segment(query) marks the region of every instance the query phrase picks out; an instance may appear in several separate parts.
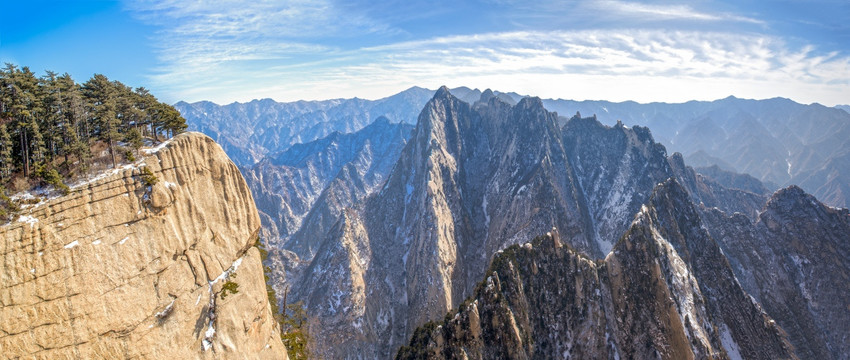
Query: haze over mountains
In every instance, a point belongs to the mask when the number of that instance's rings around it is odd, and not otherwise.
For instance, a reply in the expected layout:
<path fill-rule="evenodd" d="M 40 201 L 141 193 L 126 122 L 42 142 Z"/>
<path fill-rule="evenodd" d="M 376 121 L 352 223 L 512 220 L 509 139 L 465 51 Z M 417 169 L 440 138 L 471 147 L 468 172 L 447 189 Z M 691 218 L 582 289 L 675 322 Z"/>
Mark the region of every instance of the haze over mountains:
<path fill-rule="evenodd" d="M 565 120 L 577 112 L 586 116 L 595 114 L 600 123 L 612 126 L 621 120 L 626 126 L 637 125 L 650 127 L 657 141 L 673 152 L 681 152 L 690 165 L 701 167 L 719 166 L 723 170 L 752 175 L 763 182 L 771 191 L 792 184 L 800 186 L 829 205 L 846 207 L 850 202 L 850 114 L 839 106 L 831 108 L 817 104 L 803 105 L 787 99 L 749 100 L 731 97 L 709 102 L 693 101 L 681 104 L 558 100 L 544 99 L 543 104 L 548 110 L 557 112 Z M 222 106 L 207 102 L 176 104 L 192 129 L 204 132 L 218 141 L 239 166 L 252 165 L 268 154 L 284 150 L 296 142 L 308 142 L 325 136 L 334 131 L 349 132 L 359 130 L 379 116 L 385 116 L 392 122 L 414 123 L 419 111 L 434 92 L 415 87 L 387 98 L 373 101 L 356 99 L 285 103 L 278 103 L 268 99 Z M 477 101 L 483 91 L 463 87 L 451 90 L 458 98 L 471 103 Z M 513 104 L 523 98 L 520 94 L 494 92 L 503 100 Z"/>
<path fill-rule="evenodd" d="M 180 102 L 174 105 L 187 120 L 190 129 L 202 132 L 210 136 L 219 143 L 238 166 L 248 166 L 259 162 L 264 156 L 285 150 L 294 143 L 304 143 L 324 137 L 335 131 L 346 133 L 360 130 L 382 115 L 392 122 L 415 123 L 416 116 L 423 106 L 434 93 L 430 90 L 415 87 L 381 100 L 347 99 L 338 99 L 322 101 L 301 101 L 289 103 L 279 103 L 270 99 L 256 100 L 246 103 L 234 103 L 227 105 L 219 105 L 206 101 L 192 103 Z"/>
<path fill-rule="evenodd" d="M 551 353 L 647 356 L 643 343 L 662 356 L 798 357 L 842 358 L 846 321 L 834 321 L 850 303 L 843 288 L 823 285 L 847 282 L 848 212 L 823 205 L 797 187 L 775 193 L 756 178 L 722 169 L 728 164 L 692 169 L 680 153 L 670 154 L 646 127 L 625 127 L 628 121 L 658 122 L 677 113 L 704 120 L 670 122 L 684 129 L 696 123 L 751 124 L 742 133 L 763 127 L 747 110 L 767 118 L 775 101 L 801 113 L 770 122 L 808 131 L 794 136 L 837 141 L 820 128 L 793 123 L 805 114 L 828 114 L 817 123 L 839 132 L 844 130 L 844 111 L 780 100 L 756 101 L 733 99 L 682 104 L 604 104 L 610 113 L 619 106 L 636 111 L 657 108 L 656 112 L 628 117 L 607 127 L 601 117 L 559 116 L 544 107 L 551 101 L 488 91 L 442 88 L 417 112 L 415 129 L 383 119 L 349 134 L 338 133 L 293 147 L 272 131 L 245 130 L 249 139 L 271 139 L 258 153 L 226 131 L 217 133 L 235 154 L 276 153 L 242 169 L 260 207 L 266 241 L 274 245 L 269 263 L 273 269 L 272 284 L 280 292 L 290 287 L 290 301 L 302 300 L 317 323 L 315 351 L 324 357 L 390 357 L 427 321 L 440 319 L 470 295 L 483 302 L 479 283 L 504 247 L 526 243 L 556 226 L 559 240 L 570 249 L 555 252 L 586 264 L 593 278 L 580 277 L 602 293 L 585 292 L 559 302 L 535 300 L 535 307 L 511 306 L 488 314 L 527 322 L 514 334 L 454 322 L 455 333 L 418 332 L 409 350 L 452 352 L 448 336 L 471 335 L 454 340 L 464 349 L 475 349 L 486 334 L 525 339 L 521 350 L 533 357 Z M 311 127 L 319 135 L 323 126 L 354 126 L 328 117 L 328 111 L 354 119 L 365 118 L 354 109 L 396 108 L 395 119 L 408 124 L 419 97 L 404 93 L 374 102 L 351 100 L 364 106 L 334 108 L 349 101 L 330 101 L 300 119 L 319 119 Z M 592 306 L 593 325 L 550 316 L 562 306 L 588 307 L 588 301 L 603 301 Z M 499 282 L 553 294 L 548 285 L 564 283 L 565 279 L 542 276 L 534 286 L 521 271 L 514 279 Z M 259 125 L 292 122 L 252 104 Z M 531 263 L 512 259 L 497 266 L 540 266 L 539 241 L 532 243 Z M 652 327 L 648 321 L 670 311 L 679 315 L 667 318 L 648 339 L 640 335 Z M 417 348 L 434 342 L 416 343 L 436 336 L 446 341 L 446 348 Z M 652 272 L 652 283 L 641 283 L 626 273 Z M 572 340 L 577 333 L 589 334 L 590 343 L 578 347 Z M 511 290 L 507 302 L 532 300 Z M 628 284 L 633 291 L 615 293 L 616 284 Z M 682 345 L 668 351 L 658 345 L 673 342 Z M 206 122 L 230 126 L 225 117 Z M 654 271 L 647 261 L 668 264 Z M 639 308 L 654 298 L 654 310 Z M 189 123 L 204 122 L 188 113 Z M 669 303 L 660 294 L 673 294 Z"/>

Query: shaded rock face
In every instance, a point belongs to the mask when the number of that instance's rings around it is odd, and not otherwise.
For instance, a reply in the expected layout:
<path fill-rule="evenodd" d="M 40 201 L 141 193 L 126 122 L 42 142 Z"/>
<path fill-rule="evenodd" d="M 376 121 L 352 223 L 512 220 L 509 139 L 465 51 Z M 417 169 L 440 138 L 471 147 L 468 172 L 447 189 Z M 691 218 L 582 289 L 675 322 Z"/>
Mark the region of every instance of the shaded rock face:
<path fill-rule="evenodd" d="M 593 237 L 598 245 L 600 251 L 592 254 L 598 257 L 604 257 L 611 249 L 626 227 L 632 216 L 649 197 L 655 184 L 674 175 L 667 161 L 664 147 L 655 143 L 647 128 L 636 127 L 632 129 L 625 128 L 621 122 L 612 128 L 603 125 L 597 121 L 595 117 L 582 119 L 577 115 L 567 123 L 563 131 L 566 150 L 577 175 L 577 179 L 588 208 L 590 220 L 594 227 Z"/>
<path fill-rule="evenodd" d="M 309 142 L 326 137 L 334 132 L 349 133 L 363 129 L 381 115 L 396 123 L 414 124 L 418 113 L 433 94 L 432 90 L 414 87 L 380 100 L 348 99 L 337 99 L 321 101 L 302 101 L 282 103 L 269 99 L 256 100 L 246 103 L 236 103 L 221 105 L 206 101 L 193 103 L 179 102 L 175 107 L 187 121 L 190 130 L 203 132 L 220 144 L 238 166 L 251 166 L 271 154 L 286 150 L 293 144 Z"/>
<path fill-rule="evenodd" d="M 304 144 L 297 144 L 285 151 L 269 156 L 250 168 L 243 168 L 243 173 L 257 203 L 264 226 L 262 237 L 275 248 L 283 248 L 293 251 L 302 258 L 311 258 L 319 245 L 315 234 L 332 225 L 342 208 L 349 206 L 382 184 L 410 135 L 413 126 L 404 124 L 391 124 L 387 118 L 382 117 L 363 129 L 349 134 L 333 133 L 327 137 Z M 297 232 L 308 215 L 317 219 L 308 219 L 310 236 L 292 236 Z"/>
<path fill-rule="evenodd" d="M 756 219 L 768 197 L 761 193 L 724 185 L 716 181 L 712 177 L 706 176 L 685 165 L 682 155 L 675 152 L 668 160 L 676 179 L 687 189 L 694 203 L 706 208 L 715 208 L 725 213 L 739 213 L 751 219 Z M 728 177 L 740 177 L 745 175 L 726 172 Z M 760 189 L 757 184 L 754 189 Z"/>
<path fill-rule="evenodd" d="M 801 358 L 843 359 L 850 353 L 850 263 L 850 212 L 846 209 L 839 209 L 825 206 L 799 188 L 794 186 L 779 191 L 773 195 L 755 221 L 739 215 L 729 216 L 717 210 L 705 210 L 704 217 L 708 229 L 721 245 L 744 289 L 755 298 L 786 332 Z"/>
<path fill-rule="evenodd" d="M 69 194 L 26 209 L 20 220 L 0 227 L 4 259 L 0 285 L 0 342 L 4 357 L 71 358 L 287 358 L 267 299 L 259 251 L 253 247 L 261 224 L 252 196 L 238 170 L 214 141 L 196 132 L 177 135 L 158 152 L 152 152 L 138 163 L 76 188 Z M 152 188 L 142 184 L 139 168 L 145 165 L 159 180 Z M 222 298 L 220 293 L 226 280 L 238 283 L 238 293 Z"/>
<path fill-rule="evenodd" d="M 554 231 L 523 245 L 514 245 L 496 255 L 483 282 L 479 283 L 472 296 L 438 323 L 432 322 L 416 330 L 408 346 L 401 348 L 396 358 L 542 359 L 559 358 L 656 358 L 665 359 L 716 358 L 780 359 L 795 357 L 781 330 L 738 285 L 718 246 L 701 225 L 698 214 L 684 189 L 672 180 L 658 186 L 648 205 L 642 208 L 628 230 L 605 259 L 594 261 L 561 244 L 558 232 Z"/>
<path fill-rule="evenodd" d="M 740 174 L 726 170 L 721 169 L 718 165 L 712 165 L 714 166 L 696 168 L 695 171 L 704 176 L 712 179 L 727 188 L 734 189 L 738 189 L 756 194 L 770 196 L 773 191 L 768 188 L 759 180 L 747 174 Z"/>
<path fill-rule="evenodd" d="M 795 183 L 827 204 L 843 207 L 850 205 L 850 116 L 846 111 L 817 104 L 804 105 L 785 99 L 749 100 L 730 97 L 710 102 L 694 101 L 679 104 L 591 101 L 543 100 L 546 107 L 551 110 L 565 113 L 579 111 L 585 114 L 597 114 L 603 123 L 611 125 L 620 120 L 630 125 L 647 126 L 652 129 L 657 141 L 673 152 L 681 152 L 692 166 L 705 167 L 716 165 L 753 176 L 766 184 L 778 184 L 770 187 L 770 191 Z"/>
<path fill-rule="evenodd" d="M 513 106 L 486 92 L 474 106 L 459 100 L 443 87 L 424 108 L 412 136 L 398 158 L 382 189 L 342 215 L 327 232 L 313 232 L 321 241 L 314 259 L 297 271 L 291 299 L 304 300 L 310 313 L 321 322 L 318 348 L 324 350 L 323 357 L 342 357 L 352 354 L 382 358 L 391 357 L 396 348 L 407 341 L 414 328 L 427 321 L 439 318 L 470 294 L 495 252 L 512 244 L 523 243 L 557 225 L 566 244 L 593 258 L 604 258 L 650 196 L 654 186 L 668 178 L 688 174 L 692 177 L 686 181 L 692 188 L 704 187 L 706 195 L 713 190 L 707 185 L 723 187 L 709 180 L 698 180 L 692 169 L 672 164 L 663 146 L 657 145 L 646 128 L 606 127 L 591 118 L 575 117 L 559 128 L 557 114 L 546 111 L 539 99 L 525 98 Z M 724 210 L 743 208 L 754 214 L 751 204 L 740 204 L 736 196 L 741 190 L 728 190 L 728 195 L 711 203 Z"/>

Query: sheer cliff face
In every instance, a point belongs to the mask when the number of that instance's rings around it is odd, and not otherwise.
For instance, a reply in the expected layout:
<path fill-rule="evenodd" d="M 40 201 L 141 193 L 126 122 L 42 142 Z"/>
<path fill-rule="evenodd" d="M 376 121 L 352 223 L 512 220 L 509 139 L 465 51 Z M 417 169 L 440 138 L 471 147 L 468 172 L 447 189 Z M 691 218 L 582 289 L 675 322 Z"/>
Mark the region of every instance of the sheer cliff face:
<path fill-rule="evenodd" d="M 0 345 L 6 357 L 31 356 L 46 358 L 205 358 L 232 357 L 281 358 L 286 356 L 267 300 L 259 252 L 253 246 L 261 223 L 252 197 L 236 167 L 210 138 L 196 133 L 181 134 L 137 163 L 75 188 L 72 193 L 26 209 L 18 221 L 0 227 L 4 260 L 0 278 Z M 155 186 L 144 186 L 139 168 L 146 167 L 159 179 Z M 221 298 L 222 286 L 228 279 L 238 284 L 238 293 Z"/>
<path fill-rule="evenodd" d="M 344 214 L 329 231 L 312 233 L 321 244 L 312 262 L 302 270 L 294 283 L 292 298 L 305 301 L 311 314 L 321 321 L 320 347 L 326 356 L 338 357 L 355 352 L 368 357 L 389 357 L 398 346 L 406 342 L 416 326 L 441 317 L 471 293 L 496 251 L 513 244 L 524 243 L 557 225 L 565 243 L 591 258 L 604 258 L 629 226 L 634 216 L 648 200 L 656 184 L 672 177 L 681 177 L 683 183 L 712 206 L 755 214 L 754 205 L 741 199 L 763 200 L 759 195 L 727 189 L 667 157 L 665 149 L 654 142 L 647 128 L 605 127 L 592 118 L 573 117 L 560 129 L 557 114 L 546 111 L 539 99 L 527 98 L 512 106 L 489 94 L 473 105 L 458 100 L 443 87 L 423 109 L 416 128 L 381 190 Z"/>
<path fill-rule="evenodd" d="M 418 329 L 407 346 L 401 349 L 397 358 L 462 358 L 479 359 L 514 358 L 659 358 L 664 359 L 723 358 L 774 359 L 795 357 L 781 331 L 740 288 L 716 244 L 704 230 L 685 190 L 672 180 L 659 186 L 648 204 L 636 216 L 629 229 L 604 260 L 593 261 L 562 244 L 558 232 L 554 231 L 521 246 L 515 245 L 496 255 L 483 281 L 476 288 L 474 295 L 438 323 L 431 323 Z"/>
<path fill-rule="evenodd" d="M 334 133 L 327 137 L 304 144 L 298 144 L 283 152 L 272 155 L 250 168 L 243 169 L 247 182 L 254 196 L 263 221 L 263 237 L 274 247 L 284 247 L 307 259 L 312 257 L 319 245 L 313 232 L 324 232 L 335 220 L 343 208 L 371 192 L 383 183 L 410 135 L 413 126 L 404 124 L 392 124 L 386 117 L 381 117 L 368 126 L 356 132 L 348 134 Z M 310 235 L 294 235 L 299 231 L 311 231 Z M 303 223 L 309 224 L 306 229 L 300 230 Z"/>
<path fill-rule="evenodd" d="M 779 191 L 771 197 L 755 221 L 739 215 L 728 216 L 716 210 L 708 210 L 704 215 L 709 230 L 721 244 L 741 284 L 787 332 L 801 358 L 845 358 L 850 350 L 850 275 L 850 214 L 847 209 L 837 209 L 823 205 L 812 196 L 804 193 L 800 188 L 793 186 Z"/>

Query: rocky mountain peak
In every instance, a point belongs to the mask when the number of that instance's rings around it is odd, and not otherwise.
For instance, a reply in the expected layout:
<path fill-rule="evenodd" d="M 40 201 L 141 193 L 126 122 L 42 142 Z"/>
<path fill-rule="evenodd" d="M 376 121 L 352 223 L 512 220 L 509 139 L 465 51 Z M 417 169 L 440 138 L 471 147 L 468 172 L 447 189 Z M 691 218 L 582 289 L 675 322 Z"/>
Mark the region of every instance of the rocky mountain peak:
<path fill-rule="evenodd" d="M 821 203 L 813 196 L 807 193 L 798 186 L 793 185 L 777 191 L 770 197 L 760 215 L 760 220 L 769 226 L 796 226 L 800 219 L 808 219 L 833 218 L 840 219 L 844 218 L 844 221 L 850 221 L 850 210 L 843 208 L 835 208 L 827 206 Z"/>
<path fill-rule="evenodd" d="M 668 180 L 656 185 L 652 201 L 639 212 L 629 229 L 606 259 L 594 261 L 581 255 L 569 246 L 559 246 L 552 232 L 524 244 L 511 246 L 497 253 L 472 296 L 446 315 L 441 322 L 430 322 L 417 329 L 408 345 L 398 350 L 397 359 L 435 358 L 656 358 L 666 359 L 691 358 L 795 358 L 782 332 L 738 286 L 719 249 L 702 229 L 699 220 L 681 221 L 696 213 L 692 206 L 684 219 L 671 219 L 677 215 L 669 207 L 688 200 L 687 191 L 674 180 Z M 679 244 L 671 244 L 671 237 Z"/>
<path fill-rule="evenodd" d="M 776 208 L 791 209 L 801 207 L 805 208 L 815 205 L 816 199 L 807 193 L 801 188 L 795 185 L 791 185 L 775 192 L 768 200 L 766 207 L 769 208 Z"/>
<path fill-rule="evenodd" d="M 448 87 L 444 85 L 443 85 L 435 92 L 433 98 L 431 99 L 447 98 L 450 96 L 452 96 Z"/>
<path fill-rule="evenodd" d="M 482 93 L 478 101 L 482 103 L 488 103 L 491 98 L 495 97 L 495 95 L 492 90 L 488 88 L 483 92 Z"/>

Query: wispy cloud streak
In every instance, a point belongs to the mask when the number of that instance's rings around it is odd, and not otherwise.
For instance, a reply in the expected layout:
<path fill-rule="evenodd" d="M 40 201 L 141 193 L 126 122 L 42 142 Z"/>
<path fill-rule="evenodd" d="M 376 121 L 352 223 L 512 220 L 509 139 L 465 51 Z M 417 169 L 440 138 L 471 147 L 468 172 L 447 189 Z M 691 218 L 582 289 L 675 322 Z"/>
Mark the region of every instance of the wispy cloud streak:
<path fill-rule="evenodd" d="M 764 21 L 749 17 L 725 13 L 718 14 L 698 11 L 687 5 L 664 5 L 646 4 L 635 2 L 629 2 L 613 0 L 601 0 L 588 3 L 588 7 L 599 11 L 603 14 L 616 14 L 620 16 L 647 21 L 670 20 L 682 20 L 716 22 L 728 21 L 735 22 L 740 22 L 764 25 Z"/>
<path fill-rule="evenodd" d="M 779 37 L 755 33 L 746 34 L 717 31 L 675 31 L 635 27 L 571 31 L 509 31 L 467 35 L 444 36 L 365 47 L 339 46 L 340 39 L 394 33 L 393 27 L 362 15 L 343 13 L 329 0 L 292 2 L 282 7 L 270 2 L 245 3 L 230 1 L 212 3 L 146 0 L 130 7 L 139 17 L 162 26 L 160 57 L 163 65 L 151 79 L 175 100 L 247 101 L 253 98 L 272 97 L 280 100 L 319 99 L 334 97 L 381 97 L 414 85 L 432 87 L 441 85 L 487 87 L 551 97 L 651 101 L 673 101 L 716 98 L 731 95 L 757 98 L 783 96 L 806 102 L 846 103 L 850 87 L 850 57 L 836 52 L 823 53 L 813 46 L 794 47 Z M 601 1 L 584 4 L 614 9 L 623 16 L 717 22 L 741 22 L 761 24 L 759 20 L 732 14 L 699 12 L 685 5 L 663 6 Z M 328 46 L 327 38 L 338 41 Z"/>

